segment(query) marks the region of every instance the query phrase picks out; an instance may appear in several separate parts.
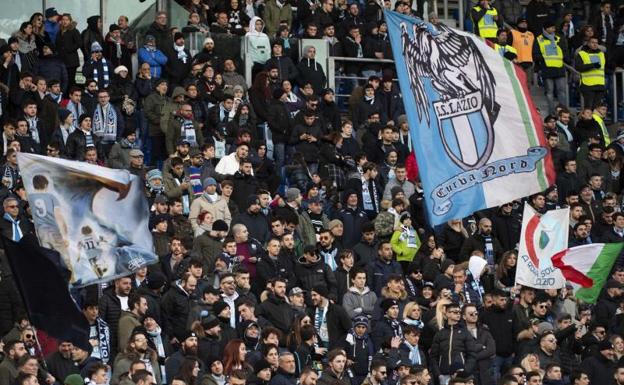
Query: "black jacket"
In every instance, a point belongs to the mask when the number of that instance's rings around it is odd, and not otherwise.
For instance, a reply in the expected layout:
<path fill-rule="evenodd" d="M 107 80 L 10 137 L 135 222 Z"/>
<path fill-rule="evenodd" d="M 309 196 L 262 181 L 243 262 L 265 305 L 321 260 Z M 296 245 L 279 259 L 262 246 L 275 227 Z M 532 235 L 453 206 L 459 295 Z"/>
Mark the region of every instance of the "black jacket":
<path fill-rule="evenodd" d="M 496 355 L 503 357 L 508 357 L 514 353 L 514 344 L 515 340 L 513 330 L 513 311 L 511 307 L 501 309 L 496 306 L 493 306 L 482 312 L 481 322 L 489 327 L 489 331 L 496 343 Z"/>
<path fill-rule="evenodd" d="M 60 31 L 57 35 L 56 44 L 56 49 L 59 57 L 68 68 L 80 66 L 78 51 L 81 47 L 81 39 L 80 34 L 74 27 L 64 32 Z"/>
<path fill-rule="evenodd" d="M 85 156 L 86 150 L 87 149 L 86 136 L 82 130 L 78 129 L 71 133 L 68 137 L 66 145 L 66 151 L 68 159 L 83 161 Z M 92 134 L 93 141 L 97 150 L 99 159 L 103 159 L 102 154 L 100 142 L 100 138 L 96 135 Z"/>
<path fill-rule="evenodd" d="M 272 134 L 273 143 L 287 143 L 291 135 L 292 127 L 293 124 L 292 119 L 284 103 L 275 99 L 270 102 L 268 109 L 268 118 L 269 128 Z"/>
<path fill-rule="evenodd" d="M 183 336 L 186 330 L 186 324 L 190 310 L 192 300 L 192 296 L 184 292 L 181 287 L 177 285 L 171 287 L 164 295 L 161 302 L 162 311 L 164 316 L 172 327 L 172 334 L 179 339 Z"/>
<path fill-rule="evenodd" d="M 343 238 L 343 244 L 344 248 L 351 248 L 360 241 L 362 234 L 362 228 L 365 223 L 369 222 L 367 215 L 360 208 L 352 209 L 346 206 L 343 206 L 344 208 L 340 210 L 336 216 L 343 224 L 344 229 Z"/>
<path fill-rule="evenodd" d="M 298 279 L 300 287 L 305 290 L 310 291 L 315 287 L 322 285 L 327 288 L 332 298 L 336 298 L 337 293 L 336 282 L 334 274 L 330 267 L 319 258 L 313 263 L 306 262 L 305 257 L 301 256 L 297 261 L 295 265 L 295 275 Z"/>
<path fill-rule="evenodd" d="M 264 319 L 280 330 L 285 334 L 290 333 L 290 330 L 295 313 L 291 306 L 287 303 L 285 298 L 278 297 L 273 294 L 270 294 L 267 300 L 263 302 L 256 308 L 255 313 L 257 317 Z"/>
<path fill-rule="evenodd" d="M 329 351 L 339 346 L 341 342 L 351 328 L 351 321 L 347 313 L 342 306 L 329 302 L 326 317 L 329 341 Z M 313 320 L 315 319 L 316 307 L 310 307 L 307 312 L 309 317 Z"/>
<path fill-rule="evenodd" d="M 294 274 L 294 269 L 293 262 L 287 258 L 285 254 L 280 253 L 275 261 L 268 256 L 263 256 L 256 266 L 256 275 L 255 279 L 257 282 L 257 287 L 264 289 L 268 281 L 275 278 L 280 278 L 287 279 L 289 288 L 296 286 L 296 278 Z"/>
<path fill-rule="evenodd" d="M 292 82 L 296 79 L 298 75 L 298 71 L 294 63 L 290 57 L 284 56 L 277 57 L 273 56 L 265 63 L 265 67 L 267 70 L 274 66 L 278 69 L 279 73 L 279 80 L 288 80 Z"/>
<path fill-rule="evenodd" d="M 297 82 L 300 87 L 303 87 L 306 82 L 310 82 L 314 90 L 315 94 L 320 95 L 321 91 L 326 87 L 327 79 L 322 66 L 317 62 L 313 59 L 308 59 L 304 58 L 298 63 L 297 68 L 299 74 Z"/>
<path fill-rule="evenodd" d="M 474 339 L 464 327 L 459 325 L 450 326 L 446 323 L 445 327 L 437 332 L 434 337 L 430 352 L 431 368 L 435 376 L 452 374 L 451 368 L 459 369 L 463 368 L 468 374 L 472 374 L 475 370 L 476 366 L 476 348 Z"/>
<path fill-rule="evenodd" d="M 117 350 L 118 336 L 117 338 L 118 331 L 119 319 L 121 315 L 121 304 L 119 298 L 115 295 L 114 287 L 110 287 L 105 289 L 102 296 L 99 301 L 99 316 L 108 324 L 110 332 L 110 337 L 111 353 L 114 354 Z"/>

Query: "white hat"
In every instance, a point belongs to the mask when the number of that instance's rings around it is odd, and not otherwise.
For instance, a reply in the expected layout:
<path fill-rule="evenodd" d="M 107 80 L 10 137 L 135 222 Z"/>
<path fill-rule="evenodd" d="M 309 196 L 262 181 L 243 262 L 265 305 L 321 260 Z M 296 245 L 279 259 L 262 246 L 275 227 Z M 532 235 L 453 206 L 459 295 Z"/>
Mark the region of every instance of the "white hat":
<path fill-rule="evenodd" d="M 123 65 L 120 65 L 114 69 L 114 74 L 118 74 L 122 71 L 124 71 L 129 72 L 127 67 Z"/>

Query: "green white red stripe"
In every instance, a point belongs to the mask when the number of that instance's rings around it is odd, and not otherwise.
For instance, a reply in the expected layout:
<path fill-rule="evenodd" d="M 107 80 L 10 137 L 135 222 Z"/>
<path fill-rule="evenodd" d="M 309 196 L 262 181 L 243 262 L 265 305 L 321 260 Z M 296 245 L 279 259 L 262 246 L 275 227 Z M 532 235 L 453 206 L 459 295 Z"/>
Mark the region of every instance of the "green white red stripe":
<path fill-rule="evenodd" d="M 621 251 L 624 246 L 624 243 L 615 243 L 607 244 L 597 243 L 570 248 L 553 255 L 551 259 L 554 266 L 560 269 L 566 279 L 581 286 L 582 287 L 575 292 L 576 298 L 588 303 L 595 303 L 599 295 L 601 290 L 608 278 L 611 270 Z"/>

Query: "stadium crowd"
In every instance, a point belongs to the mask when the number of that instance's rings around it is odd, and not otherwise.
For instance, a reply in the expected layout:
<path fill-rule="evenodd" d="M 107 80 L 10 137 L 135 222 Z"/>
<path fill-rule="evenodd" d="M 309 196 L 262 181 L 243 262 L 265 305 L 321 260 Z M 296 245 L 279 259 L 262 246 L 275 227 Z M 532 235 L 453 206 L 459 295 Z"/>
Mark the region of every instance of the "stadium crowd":
<path fill-rule="evenodd" d="M 300 59 L 297 38 L 327 40 L 331 56 L 392 59 L 383 9 L 421 16 L 425 2 L 318 0 L 217 1 L 190 0 L 187 25 L 170 26 L 167 13 L 159 12 L 145 34 L 138 36 L 124 15 L 113 25 L 103 27 L 100 16 L 89 17 L 86 30 L 78 31 L 71 15 L 52 8 L 32 15 L 0 48 L 0 105 L 3 212 L 0 233 L 14 241 L 34 231 L 32 220 L 38 207 L 29 207 L 17 160 L 17 152 L 35 153 L 128 170 L 142 180 L 151 209 L 150 228 L 160 263 L 139 269 L 134 275 L 76 292 L 76 299 L 90 325 L 90 350 L 48 338 L 31 326 L 4 260 L 0 285 L 1 385 L 135 385 L 445 385 L 449 384 L 506 385 L 624 385 L 624 260 L 618 260 L 596 304 L 579 303 L 571 286 L 543 291 L 514 284 L 524 200 L 540 213 L 563 207 L 570 207 L 569 245 L 623 241 L 624 131 L 608 133 L 605 74 L 624 62 L 624 13 L 607 2 L 480 1 L 468 13 L 475 34 L 492 41 L 493 48 L 537 78 L 549 102 L 543 128 L 557 173 L 556 184 L 541 193 L 432 228 L 428 225 L 405 110 L 391 64 L 347 61 L 338 70 L 343 76 L 368 78 L 342 86 L 351 95 L 344 111 L 327 85 L 327 68 L 316 60 L 315 46 L 306 46 Z M 245 59 L 252 62 L 253 82 L 246 83 L 241 56 L 224 56 L 216 35 L 239 35 L 249 45 Z M 197 32 L 208 35 L 194 56 L 185 45 L 185 39 Z M 584 102 L 578 113 L 566 105 L 568 89 L 581 94 Z M 580 77 L 570 89 L 565 64 L 576 68 Z M 132 74 L 132 55 L 139 57 L 138 73 Z"/>

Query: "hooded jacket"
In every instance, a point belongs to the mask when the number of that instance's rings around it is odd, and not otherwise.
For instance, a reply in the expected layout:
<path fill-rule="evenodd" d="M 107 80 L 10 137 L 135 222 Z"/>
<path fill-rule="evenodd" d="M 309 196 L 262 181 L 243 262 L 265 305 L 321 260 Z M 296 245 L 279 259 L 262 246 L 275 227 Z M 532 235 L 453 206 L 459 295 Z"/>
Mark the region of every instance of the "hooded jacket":
<path fill-rule="evenodd" d="M 255 25 L 256 21 L 262 21 L 264 31 L 264 22 L 261 18 L 254 16 L 249 23 L 249 32 L 246 33 L 245 37 L 247 41 L 247 52 L 246 54 L 253 63 L 265 64 L 268 59 L 270 59 L 271 51 L 271 45 L 270 40 L 267 34 L 263 32 L 256 32 Z"/>
<path fill-rule="evenodd" d="M 91 51 L 91 44 L 96 41 L 103 47 L 104 45 L 104 39 L 102 33 L 97 26 L 97 22 L 100 16 L 94 15 L 87 18 L 87 28 L 83 31 L 81 35 L 83 56 L 86 58 L 90 57 Z"/>
<path fill-rule="evenodd" d="M 351 319 L 358 315 L 364 315 L 371 317 L 375 308 L 375 305 L 377 301 L 377 295 L 367 287 L 361 292 L 353 286 L 343 295 L 342 305 Z"/>
<path fill-rule="evenodd" d="M 314 59 L 303 57 L 297 66 L 298 73 L 297 82 L 300 87 L 303 87 L 305 83 L 310 82 L 314 90 L 315 94 L 319 95 L 325 86 L 326 86 L 327 80 L 323 67 Z M 307 56 L 308 45 L 303 49 Z"/>

